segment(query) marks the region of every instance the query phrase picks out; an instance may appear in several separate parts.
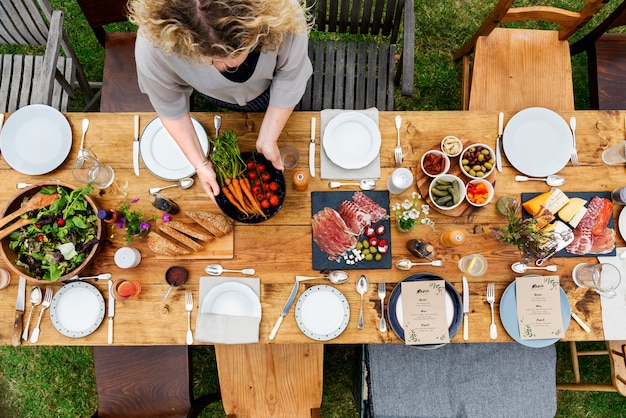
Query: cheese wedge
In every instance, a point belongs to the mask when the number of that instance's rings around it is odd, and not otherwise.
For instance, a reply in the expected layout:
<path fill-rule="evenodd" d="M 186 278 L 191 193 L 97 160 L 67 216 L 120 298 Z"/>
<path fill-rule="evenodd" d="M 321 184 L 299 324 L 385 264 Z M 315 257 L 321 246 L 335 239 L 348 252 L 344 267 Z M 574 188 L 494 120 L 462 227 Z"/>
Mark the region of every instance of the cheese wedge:
<path fill-rule="evenodd" d="M 587 208 L 583 206 L 576 212 L 568 223 L 574 228 L 576 228 L 586 213 L 587 212 Z"/>
<path fill-rule="evenodd" d="M 587 200 L 578 197 L 574 197 L 569 199 L 568 203 L 562 208 L 558 211 L 558 215 L 560 219 L 561 219 L 565 222 L 569 223 L 580 208 L 584 206 L 587 202 Z"/>
<path fill-rule="evenodd" d="M 523 203 L 522 205 L 525 210 L 534 217 L 547 214 L 547 212 L 554 215 L 555 214 L 568 203 L 569 199 L 559 188 L 552 188 L 551 191 L 543 193 Z"/>
<path fill-rule="evenodd" d="M 545 192 L 527 201 L 522 204 L 523 208 L 532 216 L 534 216 L 539 213 L 540 213 L 545 204 L 550 196 L 551 192 Z"/>

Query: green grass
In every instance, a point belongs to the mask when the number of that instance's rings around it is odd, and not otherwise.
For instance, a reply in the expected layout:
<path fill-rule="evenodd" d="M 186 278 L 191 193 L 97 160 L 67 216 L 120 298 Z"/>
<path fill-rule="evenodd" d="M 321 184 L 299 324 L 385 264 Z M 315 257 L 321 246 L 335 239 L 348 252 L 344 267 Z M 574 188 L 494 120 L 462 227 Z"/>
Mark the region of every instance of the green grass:
<path fill-rule="evenodd" d="M 0 416 L 9 418 L 88 417 L 98 408 L 91 347 L 25 347 L 0 347 Z M 452 61 L 451 55 L 474 31 L 495 4 L 495 0 L 443 0 L 439 1 L 416 1 L 415 58 L 415 93 L 411 98 L 397 96 L 398 110 L 459 110 L 461 106 L 461 65 Z M 327 345 L 325 350 L 324 387 L 322 417 L 358 417 L 353 395 L 358 351 L 355 346 Z M 53 7 L 62 9 L 65 13 L 65 27 L 90 81 L 101 81 L 104 53 L 74 0 L 51 0 Z M 558 417 L 617 417 L 626 415 L 626 398 L 614 393 L 578 392 L 558 392 Z M 218 385 L 213 347 L 192 347 L 194 373 L 193 382 L 196 396 L 215 391 Z M 580 109 L 589 107 L 589 95 L 587 89 L 586 57 L 582 54 L 573 58 L 576 107 Z M 580 360 L 584 378 L 589 382 L 610 383 L 610 366 L 606 357 Z M 558 343 L 557 377 L 561 380 L 573 380 L 567 344 Z M 611 0 L 604 10 L 590 24 L 591 28 L 618 5 L 619 0 Z M 205 410 L 202 417 L 219 417 L 224 415 L 221 405 Z M 551 4 L 572 4 L 580 7 L 582 0 L 553 0 Z M 584 28 L 581 33 L 573 36 L 572 42 L 578 39 L 590 29 Z M 603 347 L 603 343 L 588 343 L 587 345 Z M 519 3 L 529 4 L 527 0 Z"/>

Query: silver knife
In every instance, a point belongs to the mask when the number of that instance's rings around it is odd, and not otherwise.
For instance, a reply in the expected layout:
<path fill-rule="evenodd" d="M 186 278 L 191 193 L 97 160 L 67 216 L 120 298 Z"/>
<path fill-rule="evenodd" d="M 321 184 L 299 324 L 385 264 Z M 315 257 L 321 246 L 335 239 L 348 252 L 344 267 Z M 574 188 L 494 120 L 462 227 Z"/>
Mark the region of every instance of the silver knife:
<path fill-rule="evenodd" d="M 26 278 L 20 276 L 19 278 L 17 294 L 16 307 L 16 311 L 13 330 L 12 341 L 12 346 L 17 346 L 21 344 L 21 338 L 23 327 L 23 318 L 25 306 Z"/>
<path fill-rule="evenodd" d="M 113 284 L 112 279 L 109 279 L 108 284 L 108 340 L 108 344 L 113 344 L 113 320 L 115 312 L 115 300 L 113 296 Z"/>
<path fill-rule="evenodd" d="M 316 122 L 316 118 L 312 116 L 311 121 L 311 139 L 309 147 L 309 163 L 310 173 L 311 177 L 315 177 L 315 142 Z"/>
<path fill-rule="evenodd" d="M 468 340 L 469 336 L 468 335 L 468 325 L 469 303 L 469 291 L 467 278 L 464 275 L 462 279 L 463 287 L 463 320 L 464 318 L 463 325 L 463 336 L 464 340 Z"/>
<path fill-rule="evenodd" d="M 139 116 L 134 114 L 134 130 L 133 153 L 133 161 L 134 173 L 139 177 Z"/>
<path fill-rule="evenodd" d="M 299 284 L 298 280 L 294 284 L 293 288 L 289 297 L 283 308 L 283 309 L 275 325 L 270 334 L 269 339 L 272 340 L 274 339 L 279 328 L 284 318 L 287 314 L 289 312 L 290 308 L 294 301 L 298 290 Z"/>
<path fill-rule="evenodd" d="M 496 167 L 499 172 L 502 172 L 502 163 L 501 146 L 503 131 L 503 125 L 504 113 L 500 111 L 499 115 L 498 126 L 498 136 L 496 142 Z"/>

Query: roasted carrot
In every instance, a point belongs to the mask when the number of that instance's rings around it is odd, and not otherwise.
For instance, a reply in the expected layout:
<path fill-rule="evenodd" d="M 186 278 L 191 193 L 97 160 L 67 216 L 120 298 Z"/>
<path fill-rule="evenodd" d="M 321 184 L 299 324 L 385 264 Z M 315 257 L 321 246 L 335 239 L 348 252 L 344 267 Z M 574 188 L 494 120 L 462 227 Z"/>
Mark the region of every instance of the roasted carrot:
<path fill-rule="evenodd" d="M 226 186 L 242 208 L 243 208 L 245 213 L 250 214 L 255 214 L 254 208 L 250 207 L 250 206 L 244 196 L 239 183 L 236 178 L 226 178 L 225 181 Z"/>
<path fill-rule="evenodd" d="M 222 191 L 231 204 L 233 204 L 237 209 L 243 213 L 248 214 L 248 210 L 244 209 L 233 195 L 230 190 L 226 187 L 222 187 Z"/>
<path fill-rule="evenodd" d="M 255 210 L 260 216 L 266 217 L 266 216 L 261 207 L 259 203 L 255 198 L 251 190 L 251 186 L 249 180 L 246 178 L 239 179 L 234 179 L 239 181 L 240 186 L 243 192 L 248 199 Z"/>

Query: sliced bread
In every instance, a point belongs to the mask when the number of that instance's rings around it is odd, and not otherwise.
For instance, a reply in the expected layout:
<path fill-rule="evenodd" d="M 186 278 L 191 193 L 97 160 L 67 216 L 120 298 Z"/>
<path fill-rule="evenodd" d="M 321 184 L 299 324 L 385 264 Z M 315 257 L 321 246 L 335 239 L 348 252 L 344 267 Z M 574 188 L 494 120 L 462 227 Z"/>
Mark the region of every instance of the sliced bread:
<path fill-rule="evenodd" d="M 186 211 L 185 214 L 201 226 L 208 230 L 209 232 L 217 237 L 222 237 L 232 232 L 233 226 L 231 221 L 223 215 L 205 211 Z"/>
<path fill-rule="evenodd" d="M 205 242 L 209 242 L 215 239 L 213 235 L 207 232 L 204 228 L 200 227 L 195 224 L 190 224 L 181 222 L 177 220 L 170 220 L 166 225 L 176 230 L 191 237 Z"/>
<path fill-rule="evenodd" d="M 159 226 L 159 230 L 167 235 L 172 238 L 190 248 L 195 252 L 203 249 L 204 247 L 186 235 L 170 227 L 166 224 L 164 224 Z"/>
<path fill-rule="evenodd" d="M 149 249 L 156 254 L 171 256 L 190 254 L 190 251 L 168 239 L 162 236 L 155 232 L 151 231 L 148 235 L 148 239 L 147 241 Z"/>

